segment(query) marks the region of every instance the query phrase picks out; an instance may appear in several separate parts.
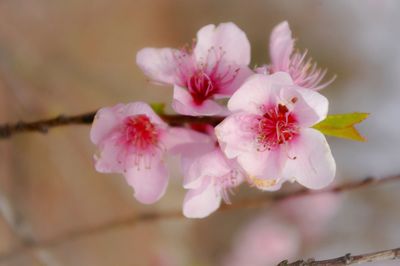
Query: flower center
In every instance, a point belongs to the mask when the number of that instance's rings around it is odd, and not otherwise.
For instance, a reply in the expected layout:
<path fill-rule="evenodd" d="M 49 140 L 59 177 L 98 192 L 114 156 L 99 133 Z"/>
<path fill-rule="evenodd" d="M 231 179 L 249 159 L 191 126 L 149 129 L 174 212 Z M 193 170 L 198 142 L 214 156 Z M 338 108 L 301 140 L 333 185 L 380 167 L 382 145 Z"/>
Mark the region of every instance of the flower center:
<path fill-rule="evenodd" d="M 264 114 L 257 119 L 258 121 L 256 128 L 257 134 L 257 141 L 263 149 L 267 149 L 270 150 L 277 147 L 281 144 L 286 143 L 294 138 L 298 134 L 298 130 L 297 121 L 294 115 L 290 112 L 286 106 L 282 104 L 279 104 L 275 107 L 269 108 Z"/>
<path fill-rule="evenodd" d="M 196 59 L 192 51 L 186 49 L 182 49 L 180 54 L 175 56 L 175 59 L 177 63 L 177 75 L 179 78 L 179 83 L 187 88 L 192 97 L 195 104 L 200 105 L 206 100 L 211 98 L 216 94 L 224 90 L 224 88 L 232 83 L 236 77 L 240 69 L 236 66 L 228 64 L 224 59 L 225 53 L 220 46 L 219 48 L 211 47 L 208 52 L 207 56 L 199 61 Z"/>
<path fill-rule="evenodd" d="M 216 85 L 213 81 L 210 76 L 206 74 L 203 70 L 197 70 L 187 81 L 187 86 L 188 90 L 192 97 L 194 102 L 198 105 L 202 104 L 207 99 L 212 97 L 218 90 L 218 88 L 214 85 Z"/>
<path fill-rule="evenodd" d="M 159 132 L 156 126 L 150 121 L 149 117 L 143 114 L 139 114 L 141 115 L 137 115 L 131 116 L 126 118 L 124 124 L 124 133 L 123 137 L 125 142 L 132 145 L 139 151 L 147 150 L 148 148 L 153 147 L 158 144 L 159 136 Z"/>

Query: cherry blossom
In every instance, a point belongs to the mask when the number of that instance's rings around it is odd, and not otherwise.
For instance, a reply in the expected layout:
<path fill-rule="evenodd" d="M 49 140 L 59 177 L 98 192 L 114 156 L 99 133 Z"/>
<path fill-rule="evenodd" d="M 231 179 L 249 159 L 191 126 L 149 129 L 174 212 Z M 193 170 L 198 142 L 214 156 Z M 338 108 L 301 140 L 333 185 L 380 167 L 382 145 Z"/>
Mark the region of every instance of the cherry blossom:
<path fill-rule="evenodd" d="M 185 141 L 190 141 L 192 135 L 190 131 L 182 128 L 171 128 L 157 116 L 150 106 L 142 102 L 137 102 L 126 104 L 118 104 L 112 107 L 101 108 L 97 113 L 90 134 L 91 140 L 99 149 L 100 154 L 95 156 L 95 167 L 98 172 L 105 173 L 119 173 L 124 175 L 128 184 L 134 188 L 134 195 L 137 200 L 143 203 L 148 204 L 154 203 L 162 197 L 168 185 L 168 172 L 163 160 L 163 156 L 167 150 Z"/>
<path fill-rule="evenodd" d="M 256 74 L 251 77 L 233 94 L 228 103 L 228 109 L 234 112 L 216 127 L 216 134 L 226 156 L 231 159 L 236 158 L 240 166 L 244 169 L 255 186 L 265 190 L 278 190 L 284 181 L 296 181 L 309 188 L 318 189 L 326 186 L 333 180 L 336 168 L 329 146 L 323 134 L 310 127 L 327 117 L 328 103 L 327 98 L 316 92 L 297 87 L 287 73 L 279 72 L 271 75 Z"/>
<path fill-rule="evenodd" d="M 216 102 L 217 99 L 229 97 L 243 82 L 252 72 L 247 66 L 250 61 L 250 44 L 244 32 L 232 23 L 222 23 L 218 26 L 212 25 L 207 25 L 200 29 L 197 34 L 197 41 L 193 49 L 184 48 L 180 50 L 167 48 L 145 48 L 139 51 L 136 58 L 137 64 L 150 79 L 157 83 L 170 85 L 174 85 L 173 100 L 172 106 L 177 113 L 194 116 L 211 115 L 220 115 L 226 113 L 226 108 Z"/>
<path fill-rule="evenodd" d="M 182 168 L 184 176 L 184 180 L 183 185 L 188 191 L 185 197 L 183 205 L 183 212 L 186 217 L 193 218 L 204 218 L 219 208 L 222 200 L 226 203 L 230 204 L 230 193 L 232 193 L 234 188 L 240 185 L 244 179 L 242 171 L 235 160 L 231 160 L 225 157 L 219 146 L 215 136 L 213 127 L 209 126 L 203 126 L 205 134 L 199 133 L 198 142 L 181 145 L 174 149 L 181 154 L 182 160 Z"/>
<path fill-rule="evenodd" d="M 269 46 L 271 60 L 271 64 L 257 69 L 258 73 L 270 74 L 278 72 L 285 72 L 289 73 L 295 84 L 301 87 L 314 90 L 320 90 L 332 83 L 335 77 L 326 82 L 321 84 L 321 82 L 324 78 L 326 74 L 326 70 L 322 70 L 317 67 L 317 64 L 312 62 L 311 59 L 306 59 L 307 51 L 302 53 L 294 52 L 294 44 L 295 40 L 292 38 L 292 34 L 287 21 L 284 21 L 277 25 L 273 30 L 270 37 L 270 48 Z"/>

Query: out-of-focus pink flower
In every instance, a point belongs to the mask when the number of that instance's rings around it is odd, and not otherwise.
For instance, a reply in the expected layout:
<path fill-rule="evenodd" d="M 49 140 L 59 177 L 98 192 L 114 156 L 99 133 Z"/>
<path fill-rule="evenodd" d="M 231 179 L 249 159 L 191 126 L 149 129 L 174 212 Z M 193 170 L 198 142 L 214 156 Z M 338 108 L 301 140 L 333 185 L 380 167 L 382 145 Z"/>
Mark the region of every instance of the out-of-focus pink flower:
<path fill-rule="evenodd" d="M 184 49 L 179 50 L 167 48 L 158 49 L 154 48 L 144 48 L 138 52 L 136 59 L 138 65 L 150 79 L 157 83 L 174 85 L 174 92 L 172 105 L 175 111 L 182 114 L 195 116 L 224 114 L 227 110 L 215 101 L 216 99 L 229 97 L 252 72 L 248 67 L 250 60 L 250 44 L 244 32 L 232 23 L 223 23 L 217 26 L 213 25 L 208 25 L 200 29 L 197 34 L 197 41 L 193 49 L 194 50 Z"/>
<path fill-rule="evenodd" d="M 325 231 L 327 224 L 335 215 L 340 205 L 340 195 L 329 193 L 320 194 L 291 198 L 284 201 L 275 206 L 273 210 L 267 213 L 253 219 L 240 231 L 234 239 L 234 244 L 229 254 L 224 258 L 223 265 L 229 266 L 244 265 L 276 265 L 281 261 L 285 259 L 293 259 L 297 256 L 300 249 L 320 239 Z"/>
<path fill-rule="evenodd" d="M 183 205 L 183 212 L 186 217 L 193 218 L 204 218 L 219 208 L 222 200 L 230 204 L 229 194 L 233 189 L 241 184 L 244 178 L 240 169 L 235 160 L 228 159 L 222 152 L 214 135 L 214 129 L 210 126 L 205 126 L 205 134 L 198 133 L 203 135 L 203 139 L 197 143 L 193 143 L 181 145 L 175 149 L 181 154 L 182 160 L 182 168 L 184 176 L 184 188 L 189 190 L 185 197 Z"/>
<path fill-rule="evenodd" d="M 178 144 L 190 140 L 192 137 L 190 130 L 175 128 L 171 128 L 156 115 L 148 104 L 141 102 L 126 104 L 119 104 L 115 106 L 100 109 L 97 113 L 90 132 L 91 141 L 99 148 L 100 155 L 95 157 L 95 167 L 98 172 L 105 173 L 120 173 L 124 175 L 129 185 L 133 187 L 135 192 L 134 195 L 137 200 L 143 203 L 148 204 L 154 203 L 162 197 L 165 192 L 168 182 L 168 172 L 163 161 L 163 156 L 166 150 L 172 148 Z"/>
<path fill-rule="evenodd" d="M 340 195 L 331 193 L 321 193 L 314 195 L 310 195 L 288 199 L 280 203 L 275 209 L 288 220 L 294 223 L 299 229 L 304 239 L 308 242 L 318 240 L 322 235 L 326 228 L 327 224 L 336 214 L 340 206 L 341 200 Z"/>
<path fill-rule="evenodd" d="M 300 248 L 300 237 L 298 233 L 294 228 L 280 220 L 275 218 L 265 216 L 256 219 L 249 224 L 235 237 L 232 249 L 223 262 L 223 266 L 243 266 L 241 265 L 257 266 L 276 265 L 284 259 L 294 259 Z"/>
<path fill-rule="evenodd" d="M 322 70 L 317 67 L 317 64 L 312 62 L 311 59 L 306 59 L 307 51 L 303 53 L 293 52 L 294 48 L 294 42 L 288 22 L 284 21 L 276 26 L 273 30 L 270 37 L 270 50 L 271 64 L 257 69 L 258 73 L 270 74 L 278 72 L 285 72 L 289 73 L 295 84 L 301 87 L 314 90 L 319 90 L 327 86 L 333 82 L 334 78 L 322 84 L 321 83 L 326 74 L 326 70 Z"/>
<path fill-rule="evenodd" d="M 279 72 L 271 75 L 256 74 L 251 77 L 233 94 L 228 103 L 228 109 L 234 113 L 229 116 L 220 124 L 216 128 L 217 137 L 225 154 L 228 158 L 237 158 L 238 162 L 247 173 L 255 186 L 265 190 L 278 190 L 284 181 L 296 181 L 309 188 L 318 189 L 328 185 L 334 178 L 336 167 L 328 143 L 322 133 L 310 127 L 322 120 L 326 117 L 328 109 L 328 102 L 326 98 L 317 92 L 296 87 L 288 74 L 283 72 Z"/>

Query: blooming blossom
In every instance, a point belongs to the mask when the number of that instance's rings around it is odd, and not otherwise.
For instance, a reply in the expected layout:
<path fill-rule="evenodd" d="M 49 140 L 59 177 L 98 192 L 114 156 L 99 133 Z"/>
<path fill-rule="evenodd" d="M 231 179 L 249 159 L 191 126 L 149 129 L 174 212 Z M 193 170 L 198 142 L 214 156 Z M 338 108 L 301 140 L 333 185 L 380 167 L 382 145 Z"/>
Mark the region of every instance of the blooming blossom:
<path fill-rule="evenodd" d="M 163 157 L 166 150 L 172 148 L 179 143 L 183 141 L 189 140 L 191 136 L 190 132 L 184 129 L 171 128 L 154 113 L 150 106 L 142 102 L 137 102 L 128 104 L 118 104 L 112 107 L 103 108 L 98 111 L 91 129 L 90 136 L 93 143 L 98 146 L 100 152 L 100 156 L 95 156 L 95 167 L 98 172 L 105 173 L 120 173 L 124 175 L 128 184 L 134 188 L 134 195 L 138 201 L 146 204 L 150 204 L 155 202 L 161 198 L 165 192 L 168 182 L 168 171 L 163 161 Z"/>
<path fill-rule="evenodd" d="M 284 21 L 276 26 L 273 30 L 270 37 L 270 50 L 271 64 L 257 69 L 258 73 L 270 74 L 278 72 L 288 72 L 295 84 L 301 87 L 314 90 L 319 90 L 329 85 L 334 79 L 334 78 L 322 84 L 321 83 L 326 74 L 326 70 L 322 70 L 317 67 L 317 64 L 312 62 L 311 59 L 306 59 L 307 51 L 303 53 L 294 52 L 294 44 L 295 40 L 292 38 L 292 34 L 287 21 Z"/>
<path fill-rule="evenodd" d="M 158 49 L 154 48 L 145 48 L 139 51 L 136 58 L 137 64 L 152 81 L 162 84 L 174 85 L 173 101 L 172 106 L 176 112 L 186 115 L 196 116 L 224 114 L 227 110 L 216 102 L 217 99 L 229 97 L 243 82 L 252 73 L 247 66 L 250 61 L 250 44 L 244 32 L 232 23 L 223 23 L 217 26 L 213 25 L 208 25 L 200 29 L 197 34 L 197 41 L 193 50 L 185 49 L 180 50 L 167 48 Z"/>
<path fill-rule="evenodd" d="M 178 146 L 175 150 L 179 151 L 182 156 L 182 168 L 184 176 L 184 188 L 188 190 L 183 203 L 183 212 L 186 217 L 193 218 L 202 218 L 207 216 L 219 208 L 222 200 L 230 204 L 229 194 L 235 187 L 239 186 L 244 179 L 241 171 L 235 160 L 231 160 L 225 157 L 220 148 L 214 134 L 214 129 L 210 126 L 205 126 L 206 134 L 199 133 L 198 142 Z"/>
<path fill-rule="evenodd" d="M 220 124 L 216 128 L 216 133 L 225 154 L 228 158 L 237 158 L 238 162 L 247 173 L 255 186 L 267 190 L 277 190 L 284 181 L 297 181 L 308 188 L 319 189 L 329 184 L 334 178 L 336 166 L 329 147 L 323 134 L 310 127 L 327 117 L 328 103 L 326 98 L 320 94 L 311 90 L 306 90 L 295 86 L 289 75 L 283 72 L 279 72 L 271 75 L 256 74 L 251 77 L 233 94 L 228 103 L 228 109 L 234 113 L 229 116 Z"/>

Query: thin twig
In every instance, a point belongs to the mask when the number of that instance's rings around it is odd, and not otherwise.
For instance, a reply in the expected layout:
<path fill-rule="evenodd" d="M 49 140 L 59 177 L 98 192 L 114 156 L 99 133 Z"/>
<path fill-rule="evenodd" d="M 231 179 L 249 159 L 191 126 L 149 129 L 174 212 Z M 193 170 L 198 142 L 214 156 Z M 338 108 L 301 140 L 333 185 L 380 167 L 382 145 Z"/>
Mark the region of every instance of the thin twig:
<path fill-rule="evenodd" d="M 123 228 L 136 225 L 142 222 L 147 222 L 171 219 L 180 219 L 185 217 L 181 214 L 181 210 L 171 210 L 173 211 L 153 212 L 145 213 L 128 217 L 123 219 L 115 220 L 95 226 L 83 228 L 60 235 L 48 240 L 30 242 L 18 247 L 7 253 L 0 255 L 0 262 L 11 258 L 25 251 L 32 251 L 32 249 L 48 248 L 55 247 L 70 241 L 104 232 L 118 228 Z M 222 212 L 235 209 L 264 207 L 264 206 L 285 200 L 308 195 L 315 195 L 325 193 L 339 193 L 373 185 L 378 185 L 397 180 L 400 180 L 400 175 L 392 176 L 378 179 L 368 178 L 359 181 L 355 181 L 342 184 L 325 190 L 313 191 L 305 189 L 299 190 L 295 192 L 279 194 L 275 196 L 271 196 L 271 194 L 265 194 L 259 197 L 255 197 L 241 200 L 231 205 L 222 205 L 218 212 Z"/>
<path fill-rule="evenodd" d="M 29 122 L 20 121 L 16 123 L 10 124 L 6 124 L 0 125 L 0 139 L 9 138 L 15 134 L 19 133 L 28 132 L 38 132 L 44 134 L 48 132 L 50 128 L 71 125 L 88 125 L 92 123 L 96 112 L 90 112 L 82 114 L 70 116 L 60 115 L 56 117 L 48 119 L 40 120 Z M 196 117 L 180 115 L 173 115 L 163 114 L 159 116 L 161 116 L 166 122 L 172 126 L 180 126 L 186 123 L 209 123 L 215 125 L 222 121 L 223 117 Z"/>
<path fill-rule="evenodd" d="M 365 254 L 358 255 L 354 255 L 354 256 L 349 253 L 343 256 L 337 258 L 317 261 L 313 259 L 304 260 L 300 260 L 289 264 L 287 260 L 285 260 L 278 264 L 278 266 L 334 266 L 351 265 L 372 262 L 384 261 L 391 260 L 400 259 L 400 248 L 395 248 L 393 249 L 387 250 Z"/>

